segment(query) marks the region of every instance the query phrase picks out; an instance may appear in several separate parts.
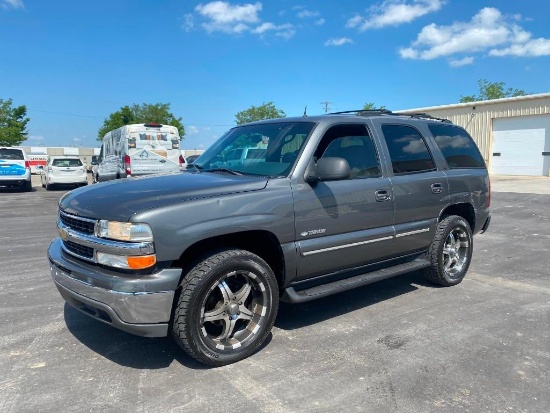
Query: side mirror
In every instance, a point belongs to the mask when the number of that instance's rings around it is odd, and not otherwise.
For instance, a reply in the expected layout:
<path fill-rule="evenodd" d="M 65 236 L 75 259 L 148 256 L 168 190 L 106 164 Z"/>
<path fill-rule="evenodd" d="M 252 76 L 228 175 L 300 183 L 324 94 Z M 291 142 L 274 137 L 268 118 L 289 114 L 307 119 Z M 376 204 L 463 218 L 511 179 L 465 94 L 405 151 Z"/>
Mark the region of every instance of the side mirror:
<path fill-rule="evenodd" d="M 330 181 L 350 179 L 350 168 L 348 163 L 344 158 L 328 157 L 318 159 L 314 167 L 310 169 L 306 176 L 306 181 L 309 182 Z"/>

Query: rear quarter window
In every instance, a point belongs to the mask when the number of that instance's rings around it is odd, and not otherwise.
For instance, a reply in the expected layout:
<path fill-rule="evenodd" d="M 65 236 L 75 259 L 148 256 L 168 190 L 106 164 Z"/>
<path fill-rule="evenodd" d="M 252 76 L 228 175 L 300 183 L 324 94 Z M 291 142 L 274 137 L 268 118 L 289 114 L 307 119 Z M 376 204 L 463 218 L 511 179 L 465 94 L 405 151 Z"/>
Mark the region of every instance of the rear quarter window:
<path fill-rule="evenodd" d="M 432 134 L 437 145 L 441 151 L 451 169 L 470 168 L 485 168 L 485 163 L 475 143 L 468 133 L 463 129 L 454 125 L 444 124 L 429 124 L 428 127 Z"/>

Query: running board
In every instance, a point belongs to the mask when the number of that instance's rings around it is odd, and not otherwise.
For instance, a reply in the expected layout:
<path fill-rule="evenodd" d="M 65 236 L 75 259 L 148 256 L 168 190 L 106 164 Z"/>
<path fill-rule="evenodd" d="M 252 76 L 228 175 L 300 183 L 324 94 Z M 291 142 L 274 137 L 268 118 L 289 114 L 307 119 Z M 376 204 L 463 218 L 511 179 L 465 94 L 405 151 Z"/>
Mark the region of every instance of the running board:
<path fill-rule="evenodd" d="M 296 291 L 292 286 L 284 290 L 281 301 L 291 303 L 300 303 L 320 298 L 366 285 L 389 278 L 410 272 L 422 269 L 430 266 L 430 262 L 425 259 L 417 259 L 414 261 L 382 269 L 341 280 L 313 287 L 308 289 Z"/>

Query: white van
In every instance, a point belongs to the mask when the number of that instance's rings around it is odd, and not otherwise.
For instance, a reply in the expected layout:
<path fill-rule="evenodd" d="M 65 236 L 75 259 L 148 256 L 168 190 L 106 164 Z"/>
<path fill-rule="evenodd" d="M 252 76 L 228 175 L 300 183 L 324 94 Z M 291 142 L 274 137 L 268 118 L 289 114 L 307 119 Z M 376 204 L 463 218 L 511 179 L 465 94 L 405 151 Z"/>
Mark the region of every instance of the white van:
<path fill-rule="evenodd" d="M 96 165 L 93 169 L 93 181 L 96 182 L 152 174 L 162 174 L 178 172 L 186 168 L 185 162 L 179 148 L 180 140 L 178 129 L 174 126 L 148 123 L 149 124 L 132 124 L 124 126 L 109 132 L 104 136 Z"/>

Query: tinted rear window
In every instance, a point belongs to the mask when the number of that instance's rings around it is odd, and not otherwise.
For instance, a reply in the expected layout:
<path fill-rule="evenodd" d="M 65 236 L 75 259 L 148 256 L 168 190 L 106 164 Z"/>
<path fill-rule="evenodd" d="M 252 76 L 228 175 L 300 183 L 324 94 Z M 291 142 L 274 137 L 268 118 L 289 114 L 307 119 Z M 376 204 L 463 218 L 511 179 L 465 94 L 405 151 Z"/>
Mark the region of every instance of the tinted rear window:
<path fill-rule="evenodd" d="M 52 162 L 52 166 L 61 167 L 75 167 L 82 166 L 82 162 L 78 159 L 54 159 Z"/>
<path fill-rule="evenodd" d="M 485 163 L 476 145 L 473 140 L 464 129 L 453 125 L 443 124 L 429 124 L 428 126 L 439 148 L 443 154 L 448 164 L 451 169 L 466 168 L 485 168 Z"/>
<path fill-rule="evenodd" d="M 3 148 L 1 149 L 0 150 L 0 159 L 13 160 L 24 160 L 24 156 L 22 150 L 18 149 L 15 149 Z"/>

